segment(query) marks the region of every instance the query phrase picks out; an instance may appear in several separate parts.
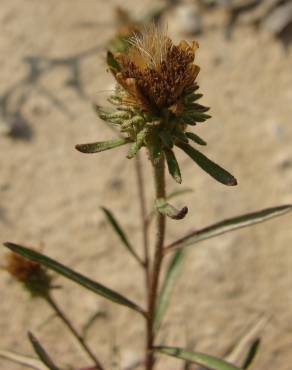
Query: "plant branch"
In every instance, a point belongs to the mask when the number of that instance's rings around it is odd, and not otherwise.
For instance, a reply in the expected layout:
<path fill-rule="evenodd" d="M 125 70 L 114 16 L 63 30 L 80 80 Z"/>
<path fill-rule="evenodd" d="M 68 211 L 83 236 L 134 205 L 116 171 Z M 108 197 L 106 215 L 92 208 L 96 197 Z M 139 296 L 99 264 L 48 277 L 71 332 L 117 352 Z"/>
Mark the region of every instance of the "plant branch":
<path fill-rule="evenodd" d="M 84 351 L 93 361 L 97 370 L 104 370 L 103 366 L 101 364 L 95 355 L 85 342 L 83 338 L 74 327 L 71 322 L 69 318 L 66 315 L 61 309 L 56 302 L 52 297 L 52 296 L 49 295 L 45 298 L 47 302 L 56 313 L 57 315 L 62 321 L 76 339 Z"/>
<path fill-rule="evenodd" d="M 151 282 L 148 305 L 147 337 L 146 370 L 152 370 L 154 365 L 154 356 L 152 350 L 154 344 L 155 336 L 154 321 L 155 323 L 155 313 L 160 274 L 163 255 L 163 249 L 165 234 L 166 220 L 165 216 L 157 211 L 156 214 L 156 235 L 155 252 L 153 264 L 153 268 L 151 272 Z M 165 189 L 165 160 L 163 154 L 161 154 L 158 161 L 155 163 L 152 162 L 154 171 L 155 191 L 155 199 L 166 198 Z"/>

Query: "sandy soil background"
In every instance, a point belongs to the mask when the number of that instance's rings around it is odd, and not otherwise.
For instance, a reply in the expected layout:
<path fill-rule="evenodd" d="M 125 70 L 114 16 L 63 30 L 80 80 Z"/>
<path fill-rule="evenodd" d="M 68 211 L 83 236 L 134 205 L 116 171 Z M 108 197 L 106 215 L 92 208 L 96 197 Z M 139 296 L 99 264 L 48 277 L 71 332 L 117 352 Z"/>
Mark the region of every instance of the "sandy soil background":
<path fill-rule="evenodd" d="M 103 100 L 112 85 L 112 77 L 105 71 L 104 46 L 115 31 L 113 8 L 119 1 L 78 0 L 1 0 L 0 24 L 0 95 L 10 94 L 4 102 L 7 110 L 1 116 L 2 124 L 15 121 L 22 129 L 22 139 L 0 135 L 0 238 L 32 246 L 44 244 L 45 253 L 137 301 L 143 302 L 144 290 L 142 274 L 111 231 L 99 208 L 102 204 L 114 210 L 139 250 L 141 242 L 139 210 L 136 200 L 136 181 L 133 161 L 126 160 L 124 148 L 87 157 L 73 150 L 76 143 L 111 138 L 113 134 L 93 113 L 91 102 Z M 227 188 L 215 182 L 184 156 L 180 155 L 183 171 L 183 185 L 195 190 L 174 201 L 178 205 L 188 204 L 190 211 L 188 217 L 179 222 L 169 221 L 167 240 L 173 240 L 188 230 L 209 224 L 224 218 L 270 206 L 292 202 L 292 125 L 292 52 L 270 36 L 247 27 L 237 28 L 231 41 L 225 41 L 220 25 L 221 19 L 218 15 L 207 15 L 206 22 L 210 25 L 198 39 L 201 44 L 197 60 L 202 69 L 199 78 L 205 104 L 211 106 L 212 119 L 196 130 L 209 143 L 204 152 L 233 173 L 240 183 L 237 188 Z M 205 242 L 189 250 L 162 331 L 162 336 L 169 345 L 185 346 L 188 338 L 193 341 L 196 350 L 222 356 L 263 314 L 272 316 L 263 334 L 262 347 L 252 369 L 262 370 L 275 369 L 292 370 L 292 262 L 291 243 L 292 239 L 291 214 L 282 218 Z M 3 272 L 0 281 L 2 296 L 0 307 L 0 348 L 33 354 L 26 335 L 28 330 L 34 332 L 59 364 L 74 364 L 75 368 L 89 363 L 57 318 L 45 323 L 51 315 L 51 310 L 38 300 L 29 300 L 27 294 Z M 98 320 L 88 333 L 88 339 L 109 369 L 111 365 L 111 349 L 115 342 L 120 348 L 121 363 L 126 365 L 139 356 L 143 348 L 143 324 L 140 318 L 127 309 L 116 306 L 60 278 L 63 289 L 54 295 L 80 328 L 96 310 L 106 311 L 107 318 Z M 137 14 L 155 3 L 149 0 L 142 3 L 129 0 L 122 3 Z M 176 40 L 180 38 L 175 15 L 168 14 L 169 30 Z M 176 360 L 163 358 L 158 369 L 179 369 L 181 364 Z M 147 196 L 150 207 L 152 198 L 151 171 L 146 160 Z M 0 358 L 0 370 L 25 369 Z M 169 190 L 179 188 L 169 178 Z"/>

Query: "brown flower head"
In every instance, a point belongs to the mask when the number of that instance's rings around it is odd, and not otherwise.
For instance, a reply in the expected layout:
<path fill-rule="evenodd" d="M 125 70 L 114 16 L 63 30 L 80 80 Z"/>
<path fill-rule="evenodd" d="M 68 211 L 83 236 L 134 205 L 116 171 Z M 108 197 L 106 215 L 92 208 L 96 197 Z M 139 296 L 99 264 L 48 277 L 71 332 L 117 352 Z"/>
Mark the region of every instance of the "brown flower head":
<path fill-rule="evenodd" d="M 115 57 L 120 67 L 119 69 L 111 68 L 118 82 L 125 90 L 129 95 L 123 99 L 125 103 L 135 106 L 139 106 L 140 109 L 157 114 L 166 108 L 176 112 L 182 104 L 185 96 L 197 88 L 196 79 L 200 69 L 197 65 L 194 64 L 195 52 L 199 46 L 194 40 L 190 46 L 186 41 L 182 41 L 176 46 L 172 42 L 160 28 L 152 25 L 149 29 L 131 38 L 130 42 L 132 46 L 127 54 L 117 54 Z"/>
<path fill-rule="evenodd" d="M 51 278 L 46 271 L 39 263 L 31 261 L 13 252 L 9 252 L 6 256 L 6 264 L 4 268 L 13 278 L 20 282 L 24 284 L 25 288 L 27 288 L 33 296 L 43 296 L 47 294 L 50 289 L 51 285 Z"/>

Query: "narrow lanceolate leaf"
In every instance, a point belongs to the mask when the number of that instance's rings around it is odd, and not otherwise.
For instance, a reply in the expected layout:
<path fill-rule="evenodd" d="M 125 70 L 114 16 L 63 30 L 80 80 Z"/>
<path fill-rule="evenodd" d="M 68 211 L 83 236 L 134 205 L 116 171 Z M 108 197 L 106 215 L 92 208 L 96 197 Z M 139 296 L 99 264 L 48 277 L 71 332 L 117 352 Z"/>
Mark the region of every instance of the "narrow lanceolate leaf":
<path fill-rule="evenodd" d="M 8 360 L 14 363 L 25 366 L 26 368 L 30 368 L 36 370 L 46 370 L 48 369 L 39 359 L 24 355 L 10 351 L 6 350 L 0 350 L 0 358 L 2 358 L 6 360 Z"/>
<path fill-rule="evenodd" d="M 243 370 L 225 361 L 215 357 L 200 353 L 190 352 L 177 347 L 154 347 L 154 351 L 155 351 L 171 356 L 184 360 L 189 361 L 200 366 L 204 366 L 206 369 L 213 370 Z"/>
<path fill-rule="evenodd" d="M 181 149 L 195 161 L 199 167 L 200 167 L 211 176 L 215 179 L 221 183 L 225 185 L 232 186 L 237 185 L 237 180 L 228 172 L 217 164 L 212 161 L 200 152 L 195 149 L 188 144 L 183 142 L 177 142 L 176 145 Z"/>
<path fill-rule="evenodd" d="M 144 130 L 143 130 L 138 133 L 136 138 L 136 142 L 133 143 L 130 148 L 128 153 L 127 158 L 130 159 L 134 157 L 141 148 L 143 146 L 146 133 Z"/>
<path fill-rule="evenodd" d="M 80 152 L 89 154 L 90 153 L 96 153 L 104 151 L 118 147 L 123 145 L 129 143 L 129 140 L 125 138 L 119 138 L 115 139 L 101 142 L 97 142 L 84 144 L 79 144 L 74 147 Z"/>
<path fill-rule="evenodd" d="M 250 213 L 224 220 L 199 230 L 192 232 L 172 243 L 165 249 L 170 250 L 176 248 L 182 248 L 196 243 L 231 231 L 249 226 L 255 224 L 263 222 L 270 219 L 274 217 L 280 216 L 292 210 L 292 205 L 283 205 L 285 206 L 280 206 L 266 209 L 252 213 Z"/>
<path fill-rule="evenodd" d="M 173 288 L 175 282 L 179 273 L 182 264 L 184 253 L 185 252 L 181 250 L 177 250 L 175 254 L 173 255 L 171 260 L 167 268 L 165 276 L 160 293 L 157 306 L 156 308 L 154 325 L 156 332 L 159 328 L 161 323 L 168 306 Z"/>
<path fill-rule="evenodd" d="M 179 165 L 175 156 L 172 150 L 168 149 L 165 149 L 164 151 L 167 163 L 169 174 L 173 177 L 176 182 L 181 183 L 182 181 L 181 173 L 180 170 Z"/>
<path fill-rule="evenodd" d="M 201 138 L 197 135 L 192 132 L 186 132 L 186 136 L 191 140 L 197 144 L 204 146 L 208 144 Z"/>
<path fill-rule="evenodd" d="M 186 215 L 188 212 L 188 208 L 186 207 L 180 208 L 182 209 L 177 209 L 168 203 L 167 203 L 165 199 L 161 198 L 156 200 L 156 207 L 158 211 L 159 212 L 173 219 L 178 220 L 183 219 Z"/>
<path fill-rule="evenodd" d="M 190 103 L 195 101 L 198 100 L 203 97 L 203 94 L 197 93 L 191 93 L 193 94 L 189 94 L 186 98 L 186 103 Z"/>
<path fill-rule="evenodd" d="M 193 189 L 189 188 L 181 188 L 181 189 L 174 191 L 167 195 L 166 199 L 169 200 L 178 196 L 188 193 L 193 192 Z M 149 224 L 152 220 L 155 214 L 155 209 L 153 209 L 150 213 L 148 217 L 148 222 Z"/>
<path fill-rule="evenodd" d="M 96 282 L 73 270 L 50 258 L 35 251 L 30 249 L 13 243 L 8 242 L 3 244 L 14 252 L 28 259 L 39 263 L 44 266 L 77 283 L 82 286 L 107 299 L 121 305 L 129 307 L 131 309 L 141 313 L 143 315 L 145 315 L 144 311 L 137 305 L 120 294 Z"/>
<path fill-rule="evenodd" d="M 248 352 L 245 361 L 244 359 L 243 367 L 241 367 L 245 370 L 249 368 L 253 362 L 258 351 L 260 345 L 261 339 L 259 338 L 257 338 L 252 344 Z"/>
<path fill-rule="evenodd" d="M 40 359 L 46 366 L 48 369 L 53 370 L 60 370 L 60 368 L 56 366 L 52 360 L 43 347 L 33 334 L 29 332 L 28 335 L 30 341 L 36 353 Z"/>
<path fill-rule="evenodd" d="M 192 111 L 189 113 L 191 117 L 192 117 L 198 122 L 203 122 L 210 118 L 211 118 L 211 116 L 205 113 L 201 112 L 192 112 Z"/>
<path fill-rule="evenodd" d="M 170 150 L 173 146 L 173 140 L 171 134 L 167 131 L 161 131 L 159 135 L 165 147 L 169 148 Z"/>
<path fill-rule="evenodd" d="M 189 105 L 192 109 L 197 111 L 200 112 L 204 112 L 202 113 L 206 112 L 210 110 L 210 108 L 197 103 L 193 103 Z"/>
<path fill-rule="evenodd" d="M 101 207 L 107 219 L 111 225 L 113 229 L 117 234 L 123 244 L 132 255 L 139 263 L 143 265 L 143 263 L 140 258 L 135 251 L 133 247 L 129 241 L 128 238 L 111 211 L 104 207 Z"/>
<path fill-rule="evenodd" d="M 185 133 L 181 131 L 177 130 L 173 132 L 173 134 L 176 138 L 185 143 L 189 143 L 187 142 L 189 141 Z M 188 123 L 187 121 L 186 123 Z"/>

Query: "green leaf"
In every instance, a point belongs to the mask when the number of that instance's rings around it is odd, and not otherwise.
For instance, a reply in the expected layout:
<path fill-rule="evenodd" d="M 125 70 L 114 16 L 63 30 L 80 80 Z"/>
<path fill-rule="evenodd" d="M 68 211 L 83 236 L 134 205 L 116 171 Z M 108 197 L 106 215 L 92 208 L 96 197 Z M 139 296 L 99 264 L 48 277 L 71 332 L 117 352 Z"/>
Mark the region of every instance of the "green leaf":
<path fill-rule="evenodd" d="M 188 212 L 188 208 L 186 207 L 180 208 L 182 209 L 177 209 L 168 203 L 167 203 L 165 199 L 161 198 L 156 200 L 156 207 L 159 212 L 175 220 L 179 220 L 184 218 Z"/>
<path fill-rule="evenodd" d="M 60 370 L 60 368 L 56 366 L 41 344 L 31 332 L 28 332 L 28 336 L 31 343 L 36 353 L 42 362 L 46 365 L 48 369 L 53 370 Z"/>
<path fill-rule="evenodd" d="M 138 133 L 136 138 L 136 142 L 133 143 L 130 148 L 128 153 L 127 158 L 130 159 L 134 157 L 141 148 L 143 146 L 146 133 L 145 130 L 143 130 Z"/>
<path fill-rule="evenodd" d="M 180 170 L 179 165 L 175 156 L 175 155 L 172 150 L 168 149 L 164 149 L 164 151 L 167 163 L 169 173 L 174 179 L 174 180 L 180 184 L 182 181 L 181 173 Z"/>
<path fill-rule="evenodd" d="M 52 259 L 35 251 L 30 249 L 13 243 L 8 242 L 3 244 L 5 246 L 14 252 L 32 261 L 35 261 L 48 268 L 71 280 L 101 296 L 111 301 L 121 305 L 126 306 L 131 309 L 140 313 L 145 316 L 145 312 L 137 305 L 120 294 L 90 279 Z"/>
<path fill-rule="evenodd" d="M 186 136 L 191 140 L 197 144 L 204 146 L 208 144 L 201 138 L 197 135 L 192 132 L 186 132 Z"/>
<path fill-rule="evenodd" d="M 113 54 L 111 53 L 113 52 L 108 51 L 107 54 L 107 62 L 108 66 L 116 71 L 121 71 L 121 67 L 117 60 L 115 59 Z"/>
<path fill-rule="evenodd" d="M 185 143 L 189 143 L 187 142 L 189 141 L 185 133 L 179 130 L 175 130 L 173 133 L 174 136 L 181 141 Z"/>
<path fill-rule="evenodd" d="M 261 341 L 260 338 L 257 338 L 252 344 L 248 352 L 245 360 L 242 367 L 244 370 L 248 369 L 254 360 L 255 357 L 258 351 L 259 346 Z"/>
<path fill-rule="evenodd" d="M 188 95 L 187 95 L 185 99 L 186 103 L 190 103 L 195 101 L 198 100 L 203 97 L 203 94 L 197 93 L 192 93 Z M 197 87 L 196 91 L 198 89 Z"/>
<path fill-rule="evenodd" d="M 169 200 L 178 196 L 188 193 L 193 192 L 193 189 L 185 187 L 178 190 L 174 191 L 167 195 L 166 199 Z M 149 224 L 152 220 L 155 214 L 155 208 L 154 210 L 153 208 L 148 217 L 148 222 Z"/>
<path fill-rule="evenodd" d="M 173 140 L 171 134 L 167 131 L 161 131 L 159 135 L 162 141 L 166 148 L 167 148 L 171 149 L 173 146 Z"/>
<path fill-rule="evenodd" d="M 199 167 L 200 167 L 211 176 L 218 181 L 224 185 L 233 186 L 237 185 L 237 181 L 231 174 L 221 167 L 206 157 L 200 152 L 195 149 L 188 144 L 183 142 L 177 142 L 176 145 L 181 149 L 195 161 Z"/>
<path fill-rule="evenodd" d="M 195 122 L 203 122 L 210 118 L 211 118 L 211 116 L 205 113 L 193 111 L 190 111 L 186 113 L 190 116 L 190 117 L 194 119 Z"/>
<path fill-rule="evenodd" d="M 179 122 L 185 124 L 193 126 L 196 126 L 197 124 L 197 123 L 194 118 L 189 115 L 190 114 L 185 113 L 183 114 L 178 118 Z M 183 140 L 184 141 L 188 142 L 189 141 Z"/>
<path fill-rule="evenodd" d="M 215 357 L 200 353 L 190 352 L 177 347 L 164 347 L 154 347 L 154 351 L 156 351 L 167 355 L 186 360 L 198 365 L 203 366 L 210 370 L 243 370 L 231 364 L 230 364 L 225 361 Z"/>
<path fill-rule="evenodd" d="M 119 138 L 115 139 L 101 142 L 97 142 L 84 144 L 79 144 L 74 147 L 79 151 L 83 153 L 96 153 L 115 148 L 125 144 L 129 143 L 129 139 L 123 138 Z"/>
<path fill-rule="evenodd" d="M 205 113 L 206 112 L 210 110 L 210 108 L 197 103 L 192 103 L 188 105 L 192 110 L 196 110 L 196 111 Z"/>
<path fill-rule="evenodd" d="M 129 241 L 125 233 L 119 224 L 111 211 L 104 207 L 101 207 L 102 210 L 107 218 L 113 229 L 117 234 L 120 239 L 124 245 L 131 254 L 139 263 L 143 265 L 143 263 L 140 258 L 135 251 L 133 247 Z"/>
<path fill-rule="evenodd" d="M 182 264 L 183 259 L 184 255 L 184 251 L 180 249 L 173 255 L 171 260 L 167 268 L 165 276 L 160 293 L 157 306 L 156 308 L 154 326 L 156 331 L 159 329 L 160 325 L 169 303 L 171 295 L 172 290 Z"/>
<path fill-rule="evenodd" d="M 286 205 L 270 208 L 255 212 L 246 214 L 232 218 L 224 220 L 199 230 L 192 232 L 172 243 L 166 248 L 170 250 L 174 248 L 182 248 L 196 243 L 231 231 L 249 226 L 255 224 L 263 222 L 270 219 L 274 217 L 280 216 L 292 210 L 292 205 Z"/>

